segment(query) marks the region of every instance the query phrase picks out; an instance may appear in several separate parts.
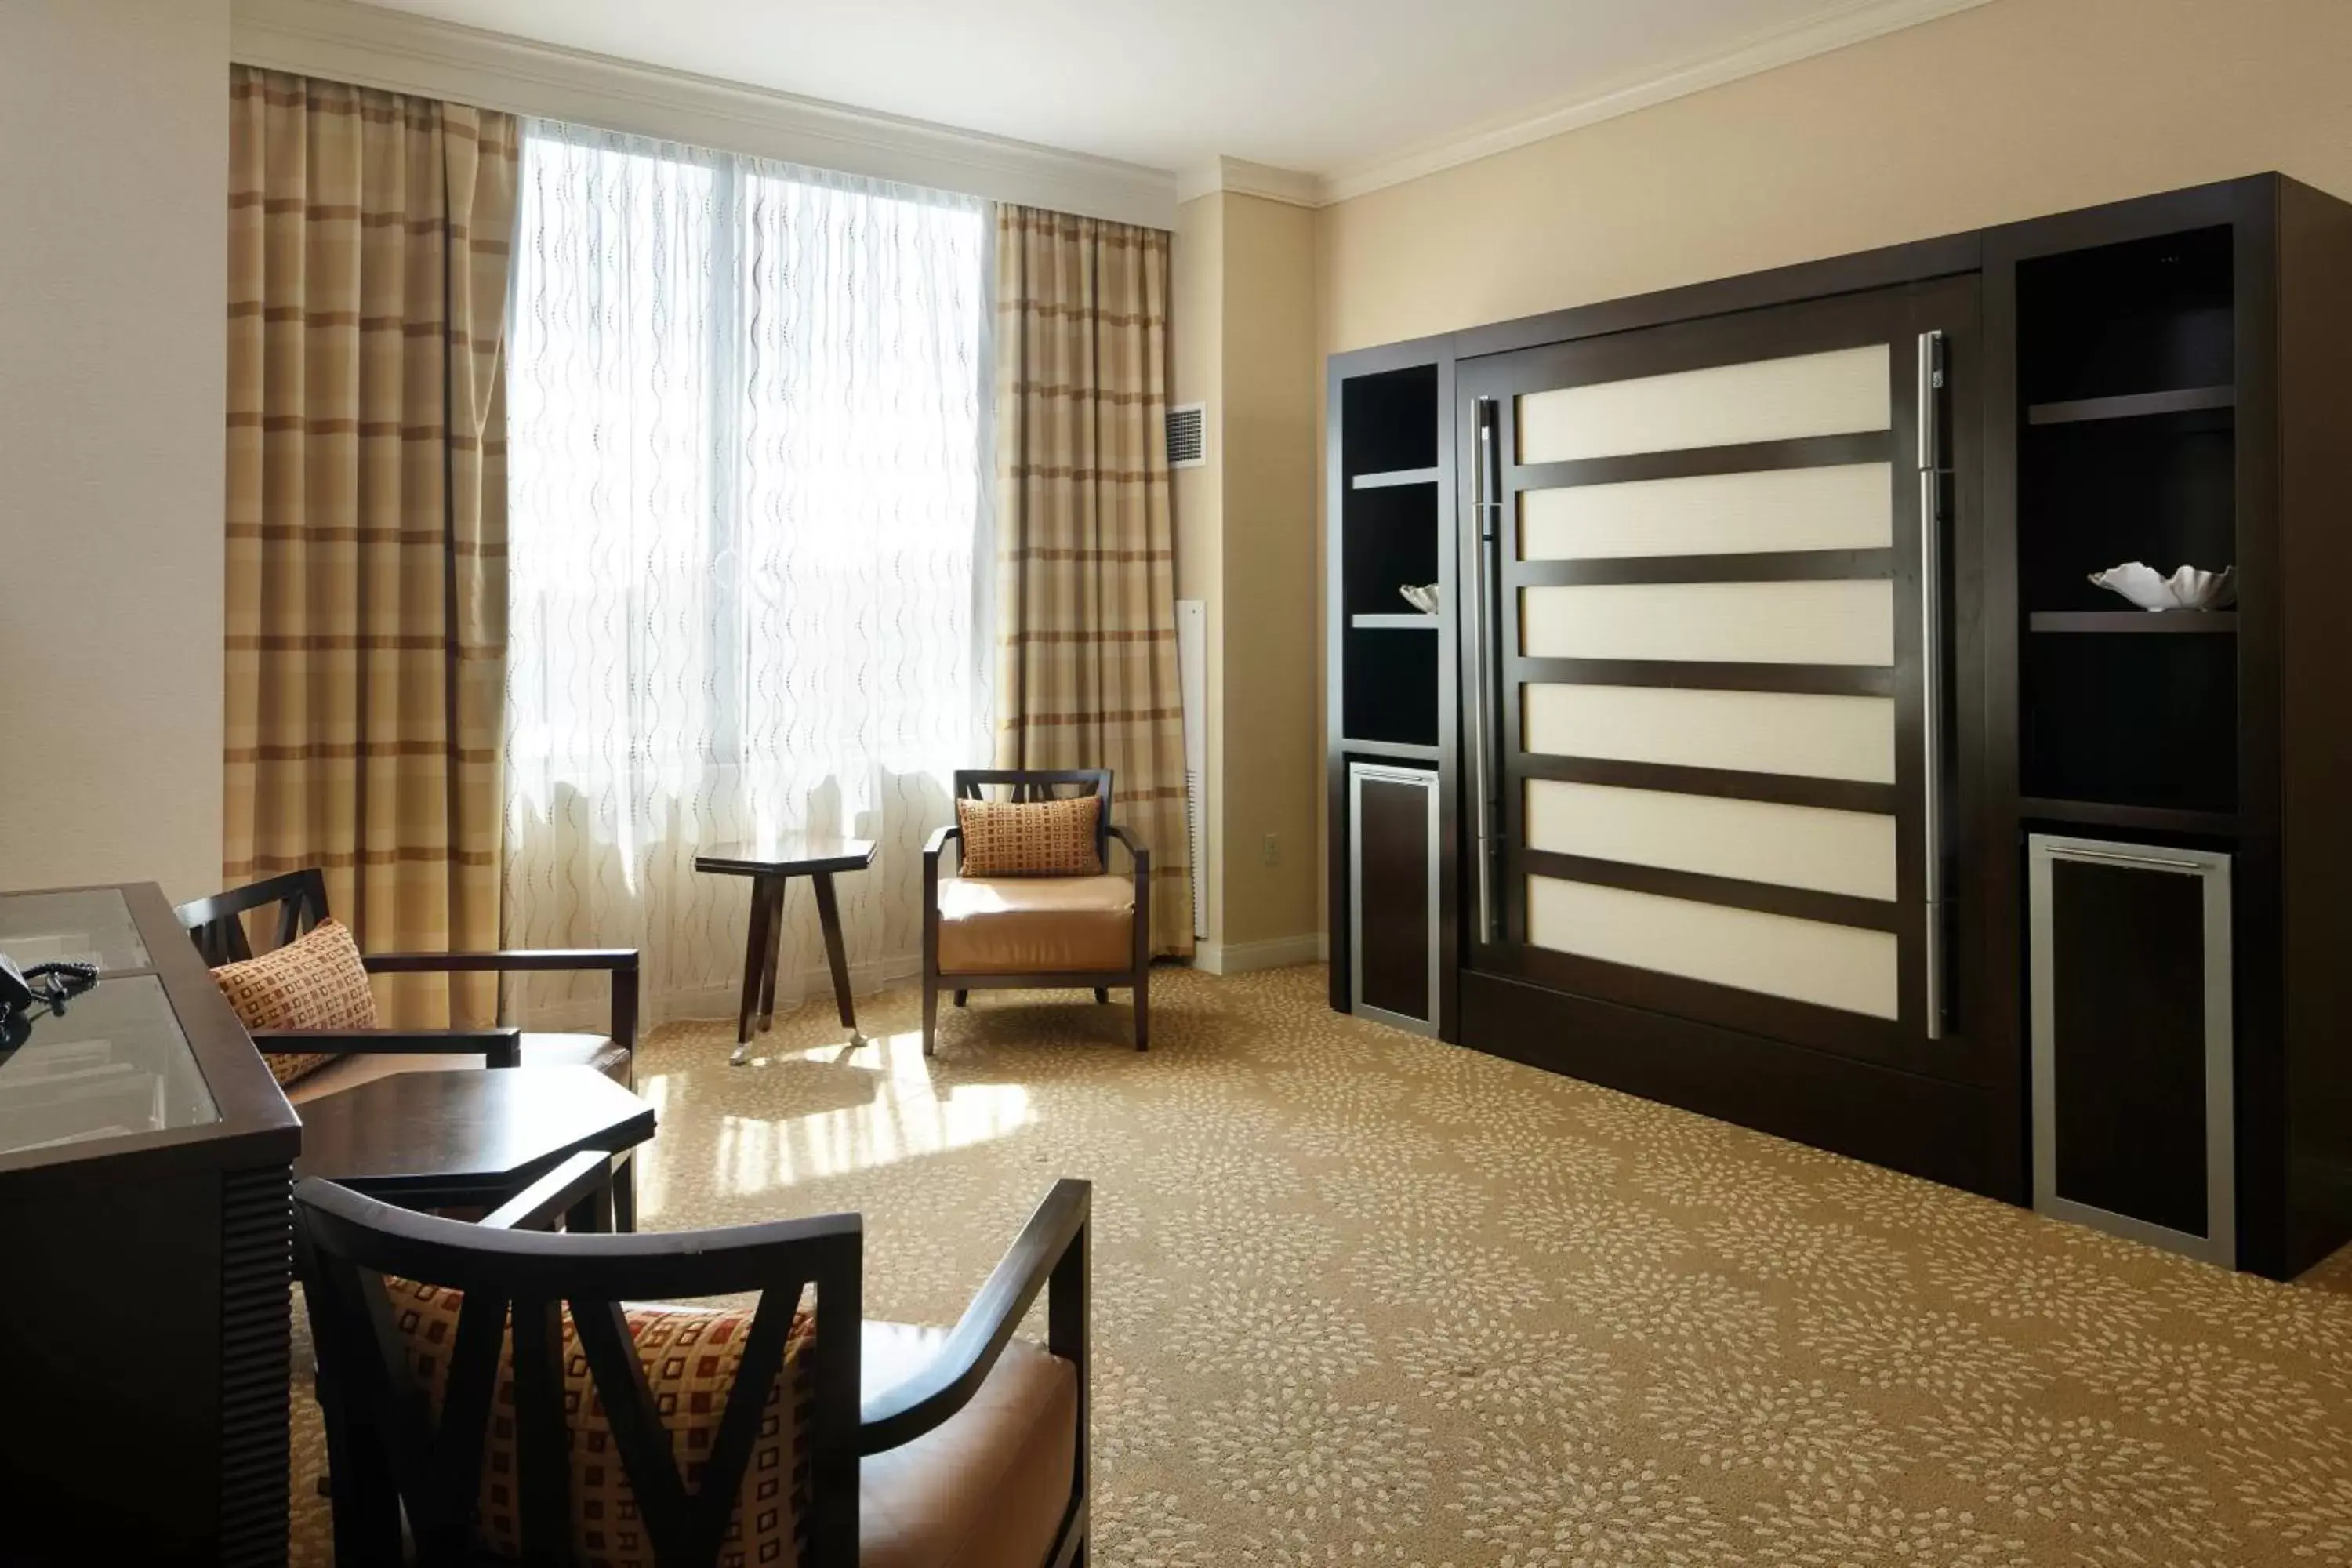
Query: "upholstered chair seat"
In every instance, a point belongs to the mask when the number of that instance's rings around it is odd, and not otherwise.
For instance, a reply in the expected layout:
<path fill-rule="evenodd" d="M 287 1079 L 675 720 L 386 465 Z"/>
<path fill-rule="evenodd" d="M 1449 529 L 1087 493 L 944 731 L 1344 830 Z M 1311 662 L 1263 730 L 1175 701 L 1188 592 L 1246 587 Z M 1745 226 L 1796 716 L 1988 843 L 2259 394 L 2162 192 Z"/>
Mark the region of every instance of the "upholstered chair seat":
<path fill-rule="evenodd" d="M 1073 1494 L 1079 1384 L 1074 1364 L 1025 1340 L 1012 1340 L 971 1403 L 944 1424 L 900 1447 L 862 1458 L 859 1472 L 859 1568 L 1035 1568 L 1048 1561 Z M 861 1393 L 868 1398 L 899 1385 L 940 1356 L 948 1340 L 944 1330 L 869 1321 L 862 1325 Z"/>
<path fill-rule="evenodd" d="M 1131 965 L 1137 892 L 1131 877 L 1100 875 L 1049 878 L 943 878 L 939 884 L 938 963 L 941 977 L 952 981 L 957 975 L 1069 971 L 1123 971 Z"/>

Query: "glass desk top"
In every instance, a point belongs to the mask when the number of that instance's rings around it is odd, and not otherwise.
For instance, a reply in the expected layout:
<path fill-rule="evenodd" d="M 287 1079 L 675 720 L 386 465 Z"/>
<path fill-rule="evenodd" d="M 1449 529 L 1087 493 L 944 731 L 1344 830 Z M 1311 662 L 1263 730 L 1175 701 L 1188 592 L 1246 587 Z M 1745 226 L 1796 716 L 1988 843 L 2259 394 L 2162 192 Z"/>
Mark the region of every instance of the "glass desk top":
<path fill-rule="evenodd" d="M 151 974 L 105 979 L 54 1014 L 33 1018 L 22 1046 L 0 1053 L 0 1154 L 134 1134 L 210 1125 L 221 1116 L 160 982 Z M 90 929 L 80 933 L 92 939 L 138 944 L 126 911 L 121 933 Z M 17 941 L 0 924 L 0 947 L 18 957 Z M 0 921 L 8 918 L 11 905 L 36 900 L 0 899 Z M 100 894 L 43 896 L 100 899 Z M 43 961 L 30 955 L 17 959 L 21 964 Z"/>
<path fill-rule="evenodd" d="M 94 889 L 0 896 L 0 948 L 21 970 L 37 963 L 62 960 L 95 963 L 103 973 L 148 969 L 151 961 L 124 897 L 117 888 Z"/>

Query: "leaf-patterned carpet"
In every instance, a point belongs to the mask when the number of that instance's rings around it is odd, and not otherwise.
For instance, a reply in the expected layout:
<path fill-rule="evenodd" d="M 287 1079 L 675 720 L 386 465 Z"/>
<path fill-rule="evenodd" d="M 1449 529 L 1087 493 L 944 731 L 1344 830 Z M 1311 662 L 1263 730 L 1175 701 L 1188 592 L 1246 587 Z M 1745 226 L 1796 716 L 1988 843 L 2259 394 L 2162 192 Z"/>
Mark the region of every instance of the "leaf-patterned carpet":
<path fill-rule="evenodd" d="M 2340 1259 L 2293 1288 L 2223 1272 L 1888 1172 L 1328 1012 L 1319 967 L 1233 978 L 1156 973 L 1152 1051 L 1130 1050 L 1123 998 L 1101 1008 L 1081 994 L 977 993 L 968 1012 L 943 1008 L 940 1056 L 921 1058 L 910 988 L 860 1000 L 875 1045 L 850 1051 L 824 1002 L 777 1021 L 764 1067 L 730 1068 L 732 1022 L 665 1027 L 642 1050 L 638 1078 L 664 1128 L 641 1162 L 642 1226 L 661 1230 L 848 1209 L 866 1216 L 866 1308 L 873 1316 L 950 1323 L 1055 1174 L 1096 1182 L 1095 1559 L 1105 1565 L 1309 1564 L 1546 1565 L 2149 1563 L 2186 1568 L 2352 1562 L 2352 1304 Z M 330 1559 L 315 1414 L 297 1386 L 296 1561 Z"/>

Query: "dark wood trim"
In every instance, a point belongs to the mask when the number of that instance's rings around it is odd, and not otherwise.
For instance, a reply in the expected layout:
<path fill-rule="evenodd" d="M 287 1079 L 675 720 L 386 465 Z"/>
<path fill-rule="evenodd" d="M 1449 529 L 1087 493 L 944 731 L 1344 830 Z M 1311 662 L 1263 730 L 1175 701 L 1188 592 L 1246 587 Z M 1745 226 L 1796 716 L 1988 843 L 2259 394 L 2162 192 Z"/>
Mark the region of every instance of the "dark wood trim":
<path fill-rule="evenodd" d="M 2133 805 L 2112 803 L 2018 796 L 2014 805 L 2019 820 L 2139 831 L 2231 838 L 2240 831 L 2241 818 L 2237 814 Z"/>
<path fill-rule="evenodd" d="M 1760 471 L 1888 462 L 1891 456 L 1891 433 L 1884 430 L 1531 464 L 1509 464 L 1503 474 L 1507 489 L 1516 490 L 1559 489 Z"/>
<path fill-rule="evenodd" d="M 1660 660 L 1612 660 L 1515 657 L 1505 661 L 1506 684 L 1566 684 L 1884 697 L 1895 694 L 1897 672 L 1885 666 L 1821 666 Z"/>
<path fill-rule="evenodd" d="M 853 851 L 828 857 L 813 857 L 805 859 L 764 858 L 715 854 L 697 855 L 693 868 L 698 872 L 759 877 L 781 874 L 793 876 L 861 870 L 870 868 L 878 853 L 875 844 L 866 843 L 863 853 Z"/>
<path fill-rule="evenodd" d="M 2238 616 L 2234 611 L 2179 611 L 2154 613 L 2137 609 L 2126 611 L 2032 612 L 2028 617 L 2028 629 L 2034 633 L 2141 635 L 2158 634 L 2192 635 L 2234 635 L 2238 629 Z"/>
<path fill-rule="evenodd" d="M 1545 778 L 1619 787 L 1765 802 L 1894 816 L 1897 795 L 1893 784 L 1517 752 L 1508 757 L 1506 763 L 1512 778 Z"/>
<path fill-rule="evenodd" d="M 1891 901 L 1530 848 L 1522 851 L 1523 867 L 1530 874 L 1679 900 L 1853 928 L 1896 933 L 1906 922 L 1898 904 Z"/>
<path fill-rule="evenodd" d="M 1732 584 L 1888 579 L 1897 574 L 1894 550 L 1887 548 L 1600 558 L 1526 560 L 1505 564 L 1507 584 L 1514 587 L 1651 584 Z"/>
<path fill-rule="evenodd" d="M 1462 977 L 1464 1045 L 1975 1192 L 2016 1202 L 2018 1194 L 1999 1178 L 1990 1128 L 1995 1110 L 1990 1096 L 1976 1086 L 1900 1068 L 1498 974 L 1471 972 Z"/>
<path fill-rule="evenodd" d="M 1422 484 L 1436 484 L 1442 479 L 1442 469 L 1438 467 L 1431 467 L 1356 474 L 1351 479 L 1350 488 L 1358 490 Z"/>
<path fill-rule="evenodd" d="M 1376 760 L 1434 763 L 1440 759 L 1441 748 L 1437 746 L 1367 740 L 1343 737 L 1337 742 L 1345 757 Z"/>
<path fill-rule="evenodd" d="M 2236 386 L 2232 384 L 2029 405 L 2026 409 L 2026 424 L 2034 426 L 2147 417 L 2166 415 L 2234 408 L 2237 402 Z"/>
<path fill-rule="evenodd" d="M 1464 359 L 1696 319 L 1765 309 L 1801 300 L 1866 291 L 1943 277 L 1974 273 L 1982 266 L 1983 233 L 1969 232 L 1926 239 L 1685 286 L 1622 300 L 1585 305 L 1456 331 L 1450 341 L 1454 354 Z"/>

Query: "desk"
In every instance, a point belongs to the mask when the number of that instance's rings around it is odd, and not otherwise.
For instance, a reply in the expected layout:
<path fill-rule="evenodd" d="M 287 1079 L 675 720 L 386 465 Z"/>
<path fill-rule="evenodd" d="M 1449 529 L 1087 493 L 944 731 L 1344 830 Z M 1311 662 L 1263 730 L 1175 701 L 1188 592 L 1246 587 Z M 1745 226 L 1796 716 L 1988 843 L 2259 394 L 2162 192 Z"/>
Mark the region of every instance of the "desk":
<path fill-rule="evenodd" d="M 758 1031 L 771 1027 L 782 929 L 782 902 L 786 881 L 795 876 L 808 876 L 812 882 L 840 1020 L 858 1038 L 833 877 L 835 872 L 862 870 L 871 866 L 877 851 L 873 842 L 828 835 L 779 834 L 762 839 L 714 847 L 694 859 L 698 872 L 750 877 L 752 882 L 751 914 L 736 1048 L 730 1059 L 739 1066 L 747 1060 L 756 1016 Z"/>
<path fill-rule="evenodd" d="M 290 1164 L 301 1147 L 302 1127 L 157 887 L 136 884 L 0 896 L 0 949 L 22 964 L 62 958 L 96 963 L 100 980 L 59 1012 L 35 1018 L 18 1048 L 0 1053 L 0 1248 L 8 1285 L 0 1294 L 0 1341 L 26 1352 L 11 1358 L 0 1456 L 0 1557 L 13 1563 L 284 1564 L 288 1549 L 288 1411 L 291 1256 Z"/>

